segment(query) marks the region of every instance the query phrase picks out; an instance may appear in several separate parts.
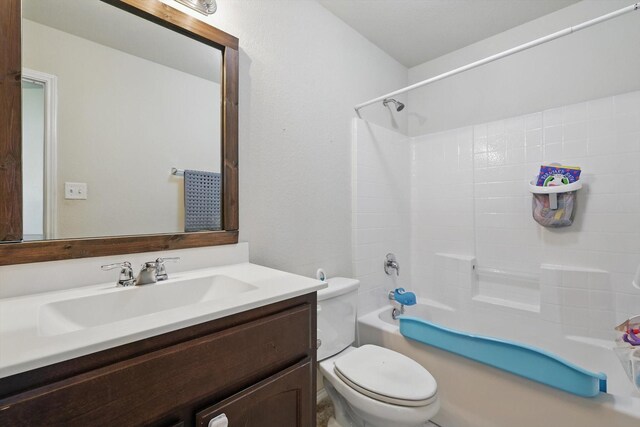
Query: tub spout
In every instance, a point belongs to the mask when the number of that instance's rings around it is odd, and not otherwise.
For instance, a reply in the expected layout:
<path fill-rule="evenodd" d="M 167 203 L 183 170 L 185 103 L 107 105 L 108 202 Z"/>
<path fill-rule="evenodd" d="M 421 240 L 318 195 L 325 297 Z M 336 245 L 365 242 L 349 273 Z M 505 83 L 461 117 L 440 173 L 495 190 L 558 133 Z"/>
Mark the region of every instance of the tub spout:
<path fill-rule="evenodd" d="M 405 311 L 404 304 L 403 306 L 402 304 L 400 309 L 398 309 L 394 307 L 391 314 L 393 320 L 398 320 L 398 316 L 403 315 Z"/>

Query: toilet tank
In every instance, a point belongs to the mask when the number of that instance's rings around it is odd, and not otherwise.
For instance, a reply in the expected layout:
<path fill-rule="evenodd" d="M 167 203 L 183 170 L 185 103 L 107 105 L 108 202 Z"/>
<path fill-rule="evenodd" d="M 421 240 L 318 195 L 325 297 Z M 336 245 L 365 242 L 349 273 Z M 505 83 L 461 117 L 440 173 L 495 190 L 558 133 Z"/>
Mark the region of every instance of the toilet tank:
<path fill-rule="evenodd" d="M 318 307 L 317 320 L 317 334 L 320 341 L 320 346 L 317 351 L 318 361 L 323 360 L 340 352 L 355 342 L 357 297 L 359 284 L 358 280 L 354 279 L 335 277 L 327 280 L 328 287 L 317 292 Z"/>

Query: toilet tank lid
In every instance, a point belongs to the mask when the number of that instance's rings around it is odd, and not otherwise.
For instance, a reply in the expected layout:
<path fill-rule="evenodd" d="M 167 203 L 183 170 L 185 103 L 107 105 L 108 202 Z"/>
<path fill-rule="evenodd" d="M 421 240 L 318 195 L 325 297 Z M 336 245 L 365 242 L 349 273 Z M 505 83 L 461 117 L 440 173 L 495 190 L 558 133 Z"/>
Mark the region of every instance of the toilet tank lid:
<path fill-rule="evenodd" d="M 359 280 L 350 278 L 337 277 L 333 277 L 326 280 L 328 287 L 317 292 L 317 300 L 321 301 L 341 295 L 352 292 L 357 290 L 359 286 Z"/>

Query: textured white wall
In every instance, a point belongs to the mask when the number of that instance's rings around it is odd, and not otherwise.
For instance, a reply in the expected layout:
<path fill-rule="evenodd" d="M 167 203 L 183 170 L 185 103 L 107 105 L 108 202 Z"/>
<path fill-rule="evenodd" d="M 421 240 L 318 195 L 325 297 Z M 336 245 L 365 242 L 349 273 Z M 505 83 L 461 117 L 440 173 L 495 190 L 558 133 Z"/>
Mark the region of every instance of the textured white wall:
<path fill-rule="evenodd" d="M 24 20 L 23 32 L 24 44 L 23 63 L 25 67 L 58 76 L 58 238 L 66 238 L 184 231 L 183 179 L 169 175 L 172 167 L 220 172 L 220 85 L 215 83 L 72 35 L 31 21 Z M 84 182 L 88 184 L 88 200 L 64 200 L 64 182 Z"/>
<path fill-rule="evenodd" d="M 240 239 L 251 242 L 251 261 L 305 275 L 314 275 L 317 267 L 323 266 L 330 275 L 351 275 L 351 121 L 355 104 L 406 85 L 407 70 L 313 0 L 237 1 L 220 0 L 217 14 L 206 18 L 170 0 L 163 1 L 238 37 L 240 44 Z M 396 115 L 378 105 L 363 112 L 363 116 L 383 126 L 405 130 L 404 114 Z"/>
<path fill-rule="evenodd" d="M 545 110 L 560 105 L 570 104 L 640 89 L 640 56 L 638 52 L 640 29 L 638 11 L 601 24 L 445 80 L 411 92 L 407 106 L 410 132 L 412 136 Z M 629 0 L 585 0 L 558 11 L 413 68 L 409 69 L 409 82 L 414 83 L 548 34 L 629 5 Z"/>
<path fill-rule="evenodd" d="M 305 275 L 314 275 L 316 267 L 323 266 L 330 275 L 352 276 L 351 235 L 351 127 L 354 105 L 407 84 L 407 69 L 364 38 L 313 0 L 234 1 L 220 0 L 217 14 L 206 18 L 171 0 L 161 0 L 240 38 L 240 239 L 251 243 L 251 261 Z M 363 117 L 382 126 L 406 132 L 406 116 L 377 105 L 362 112 Z M 3 274 L 26 270 L 30 266 L 9 266 L 2 269 Z M 75 268 L 73 261 L 55 262 L 56 268 Z M 86 260 L 97 266 L 100 260 Z"/>

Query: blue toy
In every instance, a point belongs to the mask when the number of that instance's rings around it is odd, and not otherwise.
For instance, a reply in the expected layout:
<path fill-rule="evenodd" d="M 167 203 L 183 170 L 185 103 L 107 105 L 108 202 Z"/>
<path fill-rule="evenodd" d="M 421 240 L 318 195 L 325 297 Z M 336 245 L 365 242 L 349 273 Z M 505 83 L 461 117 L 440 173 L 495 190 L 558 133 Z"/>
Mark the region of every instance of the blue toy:
<path fill-rule="evenodd" d="M 398 288 L 393 291 L 393 299 L 397 302 L 402 305 L 408 306 L 415 305 L 417 301 L 414 292 L 408 292 L 403 288 Z"/>

